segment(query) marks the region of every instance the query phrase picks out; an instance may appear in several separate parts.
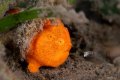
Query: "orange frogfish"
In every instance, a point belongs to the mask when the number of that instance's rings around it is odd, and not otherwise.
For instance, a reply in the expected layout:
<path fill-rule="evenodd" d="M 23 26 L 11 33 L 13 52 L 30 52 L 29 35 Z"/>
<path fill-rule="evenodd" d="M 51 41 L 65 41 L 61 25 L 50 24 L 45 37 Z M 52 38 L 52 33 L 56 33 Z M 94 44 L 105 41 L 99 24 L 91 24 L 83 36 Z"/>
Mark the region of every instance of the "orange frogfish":
<path fill-rule="evenodd" d="M 28 63 L 28 70 L 33 73 L 38 72 L 40 67 L 44 66 L 53 67 L 57 67 L 65 62 L 69 54 L 69 52 L 71 48 L 72 44 L 71 43 L 70 36 L 68 30 L 64 25 L 60 19 L 56 19 L 52 20 L 51 19 L 47 19 L 42 22 L 44 22 L 43 25 L 43 30 L 38 32 L 32 39 L 30 42 L 29 46 L 27 50 L 26 59 Z"/>

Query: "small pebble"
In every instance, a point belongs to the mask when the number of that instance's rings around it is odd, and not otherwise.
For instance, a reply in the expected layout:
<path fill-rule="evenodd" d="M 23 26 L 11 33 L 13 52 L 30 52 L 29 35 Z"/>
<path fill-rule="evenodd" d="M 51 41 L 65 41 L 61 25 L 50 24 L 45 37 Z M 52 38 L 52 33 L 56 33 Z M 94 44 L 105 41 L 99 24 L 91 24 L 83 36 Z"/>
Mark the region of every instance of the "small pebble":
<path fill-rule="evenodd" d="M 116 66 L 120 67 L 120 57 L 118 57 L 114 59 L 113 62 Z"/>

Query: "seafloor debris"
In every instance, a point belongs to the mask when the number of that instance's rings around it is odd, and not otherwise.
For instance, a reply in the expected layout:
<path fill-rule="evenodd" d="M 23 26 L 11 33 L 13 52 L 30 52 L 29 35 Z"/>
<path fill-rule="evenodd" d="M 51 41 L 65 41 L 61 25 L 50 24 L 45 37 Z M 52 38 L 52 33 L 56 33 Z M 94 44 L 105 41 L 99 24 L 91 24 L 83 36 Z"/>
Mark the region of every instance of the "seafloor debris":
<path fill-rule="evenodd" d="M 53 8 L 54 11 L 53 11 L 54 15 L 57 15 L 57 16 L 61 17 L 62 20 L 64 21 L 65 24 L 75 23 L 74 24 L 84 24 L 84 23 L 88 23 L 90 21 L 86 17 L 84 13 L 84 12 L 81 11 L 78 13 L 75 10 L 72 9 L 68 10 L 65 8 L 63 6 L 59 5 Z M 59 15 L 58 15 L 59 14 Z"/>
<path fill-rule="evenodd" d="M 118 57 L 114 59 L 113 62 L 116 66 L 120 67 L 120 57 Z"/>
<path fill-rule="evenodd" d="M 7 10 L 9 9 L 9 4 L 12 2 L 14 2 L 14 0 L 0 0 L 0 18 L 2 18 Z"/>
<path fill-rule="evenodd" d="M 84 57 L 86 57 L 84 58 L 89 57 L 91 56 L 95 53 L 91 51 L 86 51 L 85 53 L 84 51 Z"/>
<path fill-rule="evenodd" d="M 12 72 L 6 64 L 3 59 L 3 55 L 4 57 L 6 53 L 5 52 L 5 47 L 0 41 L 0 80 L 15 80 L 13 79 L 17 80 L 21 80 L 16 78 L 18 77 L 14 76 L 16 75 L 12 73 Z"/>

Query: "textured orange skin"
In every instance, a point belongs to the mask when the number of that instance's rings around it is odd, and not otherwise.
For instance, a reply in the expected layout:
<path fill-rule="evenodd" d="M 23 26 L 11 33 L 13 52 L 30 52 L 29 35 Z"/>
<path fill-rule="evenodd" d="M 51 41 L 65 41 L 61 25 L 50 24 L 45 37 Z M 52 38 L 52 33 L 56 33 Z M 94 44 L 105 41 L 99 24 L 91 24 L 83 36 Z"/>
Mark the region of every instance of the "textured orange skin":
<path fill-rule="evenodd" d="M 72 45 L 71 46 L 71 42 L 68 30 L 67 31 L 67 27 L 66 29 L 63 24 L 59 19 L 55 19 L 55 23 L 54 23 L 50 20 L 48 19 L 44 21 L 44 24 L 43 31 L 38 32 L 34 37 L 32 41 L 30 43 L 26 57 L 28 64 L 28 68 L 30 72 L 35 73 L 33 72 L 38 72 L 40 67 L 42 66 L 57 67 L 63 63 L 64 63 L 68 56 Z"/>

